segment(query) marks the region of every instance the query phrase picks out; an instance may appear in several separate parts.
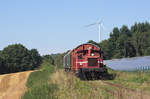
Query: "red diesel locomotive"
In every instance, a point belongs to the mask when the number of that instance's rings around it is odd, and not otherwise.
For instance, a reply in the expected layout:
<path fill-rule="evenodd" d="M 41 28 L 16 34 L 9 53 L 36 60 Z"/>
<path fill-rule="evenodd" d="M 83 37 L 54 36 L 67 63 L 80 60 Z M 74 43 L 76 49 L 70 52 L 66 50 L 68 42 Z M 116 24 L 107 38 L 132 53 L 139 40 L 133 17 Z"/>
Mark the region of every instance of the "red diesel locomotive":
<path fill-rule="evenodd" d="M 99 47 L 95 45 L 90 43 L 85 43 L 87 44 L 82 44 L 78 46 L 71 51 L 67 53 L 64 57 L 64 65 L 65 71 L 71 70 L 75 72 L 77 75 L 89 73 L 99 74 L 101 75 L 107 72 L 106 66 L 103 63 L 103 53 Z"/>

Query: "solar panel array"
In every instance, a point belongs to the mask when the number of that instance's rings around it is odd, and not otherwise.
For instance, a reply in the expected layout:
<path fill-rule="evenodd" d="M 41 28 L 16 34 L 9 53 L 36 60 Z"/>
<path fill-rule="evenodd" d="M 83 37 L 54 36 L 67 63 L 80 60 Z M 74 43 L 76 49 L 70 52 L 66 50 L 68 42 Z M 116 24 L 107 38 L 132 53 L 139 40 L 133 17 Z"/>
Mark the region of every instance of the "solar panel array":
<path fill-rule="evenodd" d="M 140 70 L 145 71 L 150 69 L 150 56 L 144 56 L 142 57 L 138 57 L 128 58 L 116 59 L 108 60 L 104 60 L 104 61 L 108 67 L 112 68 L 110 69 L 118 70 L 129 71 L 133 71 Z"/>

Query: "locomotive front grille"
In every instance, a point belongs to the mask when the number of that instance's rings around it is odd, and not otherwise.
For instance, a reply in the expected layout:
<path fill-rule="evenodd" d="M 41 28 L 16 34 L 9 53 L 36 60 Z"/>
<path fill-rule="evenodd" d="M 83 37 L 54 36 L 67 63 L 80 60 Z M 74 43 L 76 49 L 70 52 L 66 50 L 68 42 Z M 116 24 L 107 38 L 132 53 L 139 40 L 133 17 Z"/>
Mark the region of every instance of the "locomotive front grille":
<path fill-rule="evenodd" d="M 97 58 L 88 58 L 88 66 L 97 66 L 98 64 L 98 62 Z"/>

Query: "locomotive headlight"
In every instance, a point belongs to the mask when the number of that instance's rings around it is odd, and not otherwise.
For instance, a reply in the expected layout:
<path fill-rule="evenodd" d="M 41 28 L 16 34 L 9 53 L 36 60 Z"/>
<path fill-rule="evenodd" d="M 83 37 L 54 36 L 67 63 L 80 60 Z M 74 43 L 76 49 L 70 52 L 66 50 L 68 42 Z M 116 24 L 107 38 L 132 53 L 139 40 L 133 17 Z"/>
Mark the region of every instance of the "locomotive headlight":
<path fill-rule="evenodd" d="M 79 64 L 82 65 L 82 63 Z"/>
<path fill-rule="evenodd" d="M 103 64 L 106 65 L 105 61 Z"/>
<path fill-rule="evenodd" d="M 94 53 L 92 53 L 91 56 L 94 56 Z"/>

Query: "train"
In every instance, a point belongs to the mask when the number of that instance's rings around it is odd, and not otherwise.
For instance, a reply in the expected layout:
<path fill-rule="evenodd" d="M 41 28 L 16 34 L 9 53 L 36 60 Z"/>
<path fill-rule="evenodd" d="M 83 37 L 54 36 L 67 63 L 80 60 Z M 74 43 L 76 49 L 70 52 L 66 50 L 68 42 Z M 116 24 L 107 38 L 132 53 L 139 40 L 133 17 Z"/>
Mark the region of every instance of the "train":
<path fill-rule="evenodd" d="M 77 76 L 81 76 L 85 75 L 85 76 L 89 75 L 93 75 L 93 74 L 100 77 L 101 75 L 102 77 L 102 75 L 107 73 L 107 69 L 105 64 L 103 62 L 103 56 L 104 54 L 100 47 L 97 46 L 97 45 L 89 43 L 84 43 L 86 44 L 82 44 L 78 46 L 72 50 L 67 53 L 64 57 L 64 67 L 65 71 L 70 71 L 74 72 Z"/>

